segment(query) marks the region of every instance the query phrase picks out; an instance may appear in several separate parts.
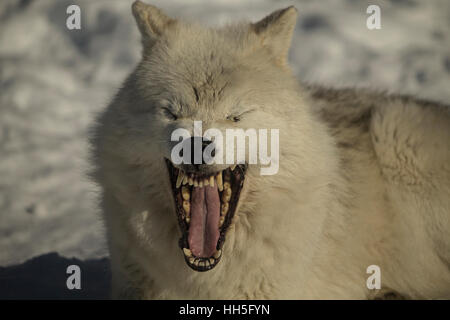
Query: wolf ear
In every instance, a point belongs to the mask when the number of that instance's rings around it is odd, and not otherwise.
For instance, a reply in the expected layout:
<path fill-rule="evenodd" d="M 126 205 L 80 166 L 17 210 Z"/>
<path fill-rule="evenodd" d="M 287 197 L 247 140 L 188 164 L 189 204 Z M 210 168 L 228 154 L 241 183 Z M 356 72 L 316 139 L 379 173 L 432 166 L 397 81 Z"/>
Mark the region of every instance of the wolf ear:
<path fill-rule="evenodd" d="M 165 29 L 177 20 L 171 18 L 164 14 L 161 10 L 156 7 L 144 3 L 138 0 L 132 4 L 132 12 L 135 18 L 137 25 L 142 36 L 142 42 L 145 48 L 150 48 L 154 43 L 161 35 Z"/>
<path fill-rule="evenodd" d="M 259 38 L 263 46 L 268 48 L 274 55 L 278 63 L 283 66 L 287 63 L 288 53 L 290 46 L 292 37 L 298 15 L 297 10 L 293 5 L 284 9 L 277 10 L 258 22 L 251 25 L 251 29 Z"/>

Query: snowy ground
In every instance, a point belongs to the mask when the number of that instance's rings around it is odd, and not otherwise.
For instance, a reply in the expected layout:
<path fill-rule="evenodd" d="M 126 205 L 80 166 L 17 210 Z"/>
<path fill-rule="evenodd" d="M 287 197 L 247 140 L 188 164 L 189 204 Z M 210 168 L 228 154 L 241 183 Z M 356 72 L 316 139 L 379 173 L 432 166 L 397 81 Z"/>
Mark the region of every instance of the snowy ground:
<path fill-rule="evenodd" d="M 120 0 L 76 1 L 55 0 L 23 1 L 1 0 L 0 5 L 0 265 L 8 266 L 20 263 L 34 256 L 49 252 L 57 252 L 63 256 L 90 259 L 107 255 L 102 227 L 95 205 L 96 188 L 86 179 L 87 151 L 86 133 L 93 115 L 106 105 L 111 96 L 139 58 L 139 38 L 130 10 L 131 1 Z M 393 1 L 327 0 L 281 1 L 219 0 L 169 1 L 153 0 L 152 3 L 166 10 L 168 14 L 214 25 L 246 18 L 256 20 L 275 9 L 295 3 L 300 15 L 291 52 L 292 65 L 300 79 L 339 86 L 346 85 L 368 86 L 413 94 L 450 103 L 450 0 L 401 0 Z M 82 31 L 69 31 L 65 26 L 67 5 L 79 4 L 82 11 Z M 378 3 L 381 7 L 382 30 L 369 31 L 366 27 L 366 6 Z"/>

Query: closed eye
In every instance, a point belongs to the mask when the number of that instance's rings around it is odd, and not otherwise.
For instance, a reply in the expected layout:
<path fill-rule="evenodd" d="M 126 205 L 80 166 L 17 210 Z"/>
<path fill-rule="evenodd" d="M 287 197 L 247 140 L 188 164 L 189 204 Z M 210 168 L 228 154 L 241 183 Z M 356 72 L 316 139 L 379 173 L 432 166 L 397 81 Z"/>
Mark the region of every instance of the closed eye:
<path fill-rule="evenodd" d="M 228 120 L 235 122 L 239 122 L 241 120 L 240 116 L 228 116 L 227 119 Z"/>
<path fill-rule="evenodd" d="M 243 115 L 246 114 L 247 114 L 254 111 L 254 109 L 250 110 L 249 110 L 242 113 L 238 115 L 229 115 L 227 118 L 227 120 L 235 122 L 239 122 L 242 118 Z"/>
<path fill-rule="evenodd" d="M 166 117 L 172 120 L 177 120 L 178 118 L 178 116 L 172 112 L 169 108 L 164 107 L 163 110 L 164 113 Z"/>

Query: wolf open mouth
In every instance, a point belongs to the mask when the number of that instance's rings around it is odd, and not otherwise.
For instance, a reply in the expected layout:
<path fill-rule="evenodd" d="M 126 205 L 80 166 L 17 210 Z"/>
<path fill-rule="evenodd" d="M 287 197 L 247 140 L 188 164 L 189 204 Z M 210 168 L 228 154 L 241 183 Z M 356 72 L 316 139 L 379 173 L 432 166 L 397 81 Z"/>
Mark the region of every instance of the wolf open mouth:
<path fill-rule="evenodd" d="M 244 181 L 247 165 L 238 165 L 232 166 L 222 171 L 210 174 L 187 172 L 175 167 L 170 161 L 166 159 L 174 198 L 177 216 L 182 235 L 179 242 L 180 247 L 183 251 L 186 263 L 193 269 L 197 271 L 208 271 L 215 267 L 220 261 L 226 233 L 232 222 L 238 203 L 240 194 Z"/>

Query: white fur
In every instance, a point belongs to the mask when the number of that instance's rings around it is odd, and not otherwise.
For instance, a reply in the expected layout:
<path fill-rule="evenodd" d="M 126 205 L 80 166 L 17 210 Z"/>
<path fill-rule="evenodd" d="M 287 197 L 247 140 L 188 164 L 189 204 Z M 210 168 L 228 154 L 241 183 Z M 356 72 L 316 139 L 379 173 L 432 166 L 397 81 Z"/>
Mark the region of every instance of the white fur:
<path fill-rule="evenodd" d="M 94 171 L 93 177 L 102 187 L 102 208 L 107 229 L 113 274 L 113 297 L 159 299 L 295 299 L 328 298 L 363 299 L 372 296 L 366 286 L 366 267 L 375 263 L 381 267 L 382 287 L 412 298 L 431 298 L 450 297 L 450 115 L 447 107 L 424 106 L 413 100 L 356 91 L 345 92 L 300 86 L 286 64 L 287 51 L 296 18 L 296 9 L 290 8 L 273 14 L 258 24 L 242 24 L 213 30 L 171 19 L 155 8 L 136 1 L 133 10 L 143 37 L 143 58 L 110 105 L 99 118 L 92 136 Z M 261 177 L 258 166 L 250 166 L 234 222 L 227 235 L 221 262 L 211 271 L 199 273 L 188 268 L 178 247 L 179 232 L 164 158 L 170 158 L 170 133 L 179 126 L 192 131 L 193 120 L 203 120 L 203 128 L 280 128 L 280 168 L 277 175 Z M 226 121 L 227 114 L 256 107 L 238 123 Z M 173 122 L 163 115 L 162 106 L 177 107 L 180 118 Z M 199 88 L 200 101 L 195 100 L 193 86 Z"/>

